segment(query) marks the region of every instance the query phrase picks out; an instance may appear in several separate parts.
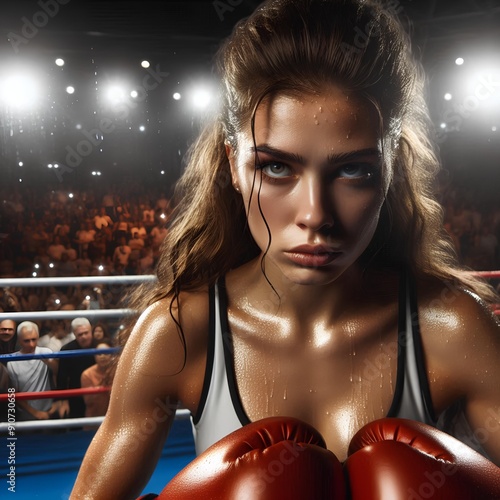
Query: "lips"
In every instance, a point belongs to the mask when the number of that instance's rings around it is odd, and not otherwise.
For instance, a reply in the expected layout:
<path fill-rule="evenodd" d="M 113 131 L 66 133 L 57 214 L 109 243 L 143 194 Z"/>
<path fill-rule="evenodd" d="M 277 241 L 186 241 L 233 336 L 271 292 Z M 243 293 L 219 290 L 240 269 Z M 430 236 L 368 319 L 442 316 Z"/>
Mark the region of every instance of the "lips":
<path fill-rule="evenodd" d="M 342 253 L 330 247 L 322 245 L 302 245 L 292 249 L 289 251 L 285 252 L 286 256 L 294 263 L 303 267 L 320 267 L 328 265 L 338 258 Z"/>

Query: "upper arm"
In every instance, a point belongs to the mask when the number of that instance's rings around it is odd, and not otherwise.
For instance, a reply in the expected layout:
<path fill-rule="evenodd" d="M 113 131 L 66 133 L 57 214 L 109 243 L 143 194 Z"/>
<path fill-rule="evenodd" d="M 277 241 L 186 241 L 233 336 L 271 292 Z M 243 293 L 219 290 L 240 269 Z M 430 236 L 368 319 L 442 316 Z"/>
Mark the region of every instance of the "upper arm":
<path fill-rule="evenodd" d="M 484 448 L 494 462 L 500 465 L 500 325 L 487 306 L 476 297 L 466 292 L 460 292 L 449 304 L 440 304 L 436 301 L 424 313 L 423 338 L 431 384 L 431 392 L 435 403 L 442 410 L 444 405 L 460 399 L 465 403 L 464 412 L 476 439 Z"/>
<path fill-rule="evenodd" d="M 188 299 L 186 320 L 182 322 L 187 344 L 187 354 L 175 323 L 169 313 L 169 300 L 161 300 L 150 307 L 139 319 L 121 355 L 113 383 L 107 415 L 88 450 L 72 494 L 72 498 L 88 498 L 93 500 L 112 498 L 137 498 L 155 467 L 174 417 L 184 387 L 191 383 L 192 366 L 201 350 L 197 340 L 202 336 L 196 332 L 204 326 L 203 309 L 191 317 Z"/>

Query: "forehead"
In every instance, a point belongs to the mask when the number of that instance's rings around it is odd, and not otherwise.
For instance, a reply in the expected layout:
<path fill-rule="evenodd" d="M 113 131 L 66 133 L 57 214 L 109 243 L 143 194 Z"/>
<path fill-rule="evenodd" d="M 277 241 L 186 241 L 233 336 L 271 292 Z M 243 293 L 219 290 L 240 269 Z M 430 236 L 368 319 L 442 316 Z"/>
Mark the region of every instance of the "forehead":
<path fill-rule="evenodd" d="M 2 320 L 4 321 L 0 322 L 0 328 L 6 328 L 13 329 L 15 326 L 14 321 L 10 320 Z"/>
<path fill-rule="evenodd" d="M 357 149 L 372 148 L 381 149 L 382 139 L 381 123 L 378 112 L 374 105 L 366 99 L 335 86 L 328 86 L 316 93 L 280 93 L 271 95 L 263 100 L 255 114 L 254 129 L 256 142 L 270 145 L 292 151 L 298 148 L 305 148 L 316 155 L 327 155 L 333 152 L 349 152 Z M 243 133 L 243 138 L 248 142 L 253 142 L 250 126 Z"/>
<path fill-rule="evenodd" d="M 33 330 L 32 329 L 28 330 L 27 329 L 23 329 L 21 332 L 20 337 L 21 335 L 21 341 L 29 340 L 37 337 L 37 333 Z"/>
<path fill-rule="evenodd" d="M 82 325 L 76 328 L 74 333 L 76 334 L 74 335 L 81 335 L 87 333 L 91 331 L 90 326 Z"/>

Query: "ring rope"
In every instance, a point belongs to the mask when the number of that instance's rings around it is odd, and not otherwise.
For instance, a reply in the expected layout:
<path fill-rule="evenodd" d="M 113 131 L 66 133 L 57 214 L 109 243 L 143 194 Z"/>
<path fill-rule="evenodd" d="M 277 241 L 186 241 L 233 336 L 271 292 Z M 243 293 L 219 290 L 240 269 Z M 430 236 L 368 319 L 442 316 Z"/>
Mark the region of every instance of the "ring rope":
<path fill-rule="evenodd" d="M 0 288 L 19 287 L 39 287 L 62 286 L 94 284 L 126 285 L 131 284 L 136 284 L 144 282 L 152 282 L 157 280 L 156 275 L 121 275 L 119 276 L 95 276 L 73 277 L 47 277 L 25 278 L 10 278 L 0 279 Z"/>
<path fill-rule="evenodd" d="M 95 349 L 97 348 L 87 349 L 67 350 L 48 353 L 28 354 L 19 354 L 13 353 L 0 355 L 0 362 L 5 361 L 9 362 L 36 359 L 50 359 L 68 357 L 75 357 L 102 354 L 114 354 L 120 352 L 121 348 L 119 347 L 109 347 L 111 348 Z"/>
<path fill-rule="evenodd" d="M 101 424 L 105 417 L 88 417 L 84 418 L 61 419 L 49 420 L 41 420 L 19 421 L 14 424 L 10 423 L 0 422 L 0 435 L 8 432 L 10 428 L 14 427 L 16 431 L 21 430 L 39 430 L 50 429 L 71 428 L 87 426 L 96 426 Z M 185 409 L 176 409 L 175 420 L 184 420 L 189 419 L 191 414 L 189 410 Z"/>
<path fill-rule="evenodd" d="M 52 399 L 50 398 L 59 399 L 66 399 L 69 397 L 76 397 L 84 395 L 89 395 L 109 392 L 112 387 L 97 386 L 99 387 L 93 387 L 76 389 L 56 390 L 52 390 L 36 392 L 25 392 L 15 393 L 15 400 Z M 12 398 L 12 394 L 2 393 L 4 394 L 0 394 L 0 402 L 6 401 L 10 398 Z"/>
<path fill-rule="evenodd" d="M 136 310 L 125 308 L 120 309 L 93 309 L 75 310 L 53 311 L 41 311 L 0 313 L 0 321 L 8 319 L 18 322 L 21 320 L 33 320 L 40 319 L 44 320 L 51 319 L 72 319 L 77 317 L 98 318 L 106 318 L 113 317 L 130 316 L 136 314 Z"/>

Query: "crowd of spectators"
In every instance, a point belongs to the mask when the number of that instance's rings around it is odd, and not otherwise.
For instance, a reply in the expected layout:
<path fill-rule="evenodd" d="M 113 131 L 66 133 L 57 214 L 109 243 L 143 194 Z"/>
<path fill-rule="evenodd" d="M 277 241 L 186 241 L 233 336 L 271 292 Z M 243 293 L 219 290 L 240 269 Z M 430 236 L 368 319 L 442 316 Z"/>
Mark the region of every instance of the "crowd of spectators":
<path fill-rule="evenodd" d="M 448 189 L 441 198 L 444 209 L 444 224 L 456 250 L 458 256 L 461 263 L 472 270 L 483 271 L 500 270 L 500 198 L 486 200 L 481 197 L 481 193 L 475 190 L 459 189 Z"/>
<path fill-rule="evenodd" d="M 135 186 L 129 189 L 112 187 L 100 193 L 96 190 L 50 191 L 28 189 L 0 190 L 0 278 L 25 277 L 52 277 L 138 275 L 153 273 L 159 253 L 160 246 L 168 231 L 168 221 L 171 213 L 170 200 L 163 192 L 142 192 Z M 25 311 L 56 310 L 67 307 L 78 309 L 108 308 L 117 306 L 123 292 L 122 287 L 92 287 L 72 286 L 68 287 L 56 287 L 11 288 L 0 290 L 0 309 L 6 311 Z M 42 326 L 41 336 L 48 333 Z"/>

